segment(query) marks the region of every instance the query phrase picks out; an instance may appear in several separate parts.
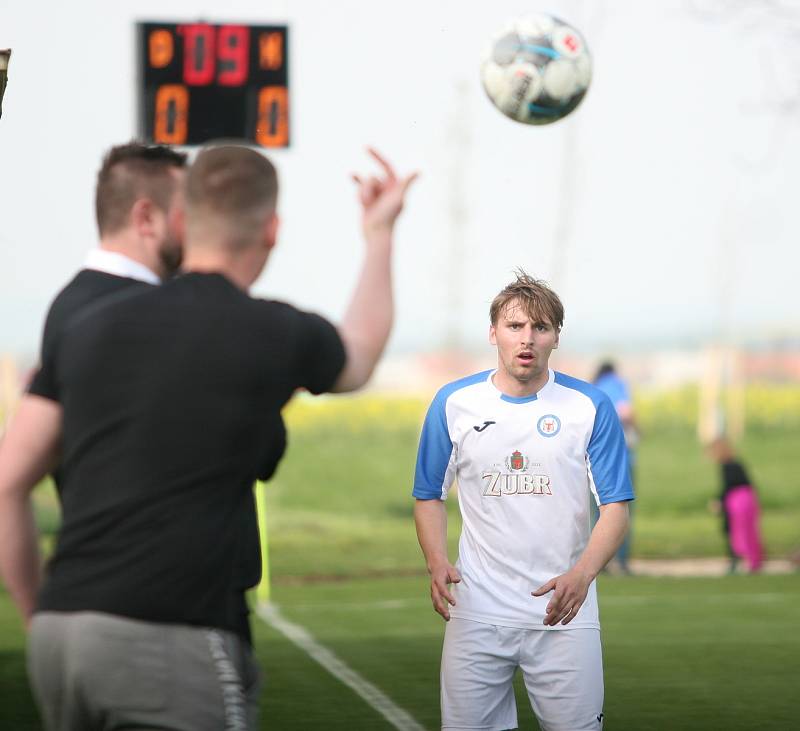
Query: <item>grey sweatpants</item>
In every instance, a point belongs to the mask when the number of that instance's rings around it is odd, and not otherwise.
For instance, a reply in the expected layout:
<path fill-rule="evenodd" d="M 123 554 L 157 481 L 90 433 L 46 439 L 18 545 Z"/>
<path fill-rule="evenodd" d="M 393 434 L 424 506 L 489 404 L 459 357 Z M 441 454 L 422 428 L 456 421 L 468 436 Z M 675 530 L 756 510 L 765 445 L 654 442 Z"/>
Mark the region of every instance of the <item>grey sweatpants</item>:
<path fill-rule="evenodd" d="M 33 617 L 28 642 L 28 671 L 32 687 L 48 731 L 110 731 L 118 728 L 133 731 L 254 731 L 257 727 L 258 693 L 258 670 L 250 647 L 235 634 L 217 629 L 145 622 L 94 612 L 40 612 Z"/>

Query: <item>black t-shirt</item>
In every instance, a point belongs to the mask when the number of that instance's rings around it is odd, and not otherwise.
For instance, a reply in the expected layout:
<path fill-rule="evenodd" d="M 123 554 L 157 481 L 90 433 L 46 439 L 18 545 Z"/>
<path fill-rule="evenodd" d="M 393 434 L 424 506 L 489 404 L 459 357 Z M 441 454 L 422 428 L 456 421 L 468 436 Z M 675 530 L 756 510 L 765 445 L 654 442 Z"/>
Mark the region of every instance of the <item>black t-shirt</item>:
<path fill-rule="evenodd" d="M 40 367 L 36 373 L 29 388 L 31 394 L 57 401 L 53 370 L 53 357 L 58 340 L 69 322 L 79 312 L 91 305 L 96 305 L 107 297 L 126 290 L 146 288 L 152 286 L 138 280 L 89 269 L 83 269 L 60 291 L 51 304 L 45 322 L 41 346 Z"/>
<path fill-rule="evenodd" d="M 50 306 L 45 323 L 41 346 L 40 367 L 36 372 L 29 388 L 29 393 L 58 401 L 57 388 L 55 382 L 55 356 L 59 339 L 72 321 L 80 314 L 87 315 L 92 309 L 105 306 L 118 296 L 127 296 L 136 289 L 148 288 L 153 285 L 132 278 L 120 276 L 96 270 L 83 269 L 57 295 Z M 261 572 L 261 562 L 258 527 L 254 504 L 253 509 L 242 515 L 241 553 L 234 572 L 235 579 L 229 607 L 230 614 L 239 634 L 250 642 L 249 611 L 245 591 L 259 583 Z M 286 435 L 282 420 L 278 414 L 272 433 L 274 437 L 271 442 L 276 466 L 286 447 Z M 60 492 L 60 470 L 56 470 L 53 477 Z"/>
<path fill-rule="evenodd" d="M 334 327 L 325 320 L 282 303 L 252 299 L 221 275 L 191 273 L 148 291 L 136 292 L 75 317 L 57 347 L 54 362 L 56 395 L 64 408 L 61 500 L 63 508 L 62 528 L 39 600 L 39 610 L 69 611 L 94 610 L 150 621 L 187 623 L 240 630 L 230 611 L 231 596 L 243 579 L 239 566 L 248 532 L 239 530 L 244 515 L 253 515 L 252 481 L 272 475 L 280 455 L 275 442 L 284 437 L 280 410 L 298 387 L 318 394 L 331 389 L 343 367 L 346 353 Z"/>
<path fill-rule="evenodd" d="M 720 499 L 724 500 L 726 496 L 733 488 L 744 485 L 751 485 L 749 477 L 742 463 L 732 459 L 721 464 L 722 480 Z"/>

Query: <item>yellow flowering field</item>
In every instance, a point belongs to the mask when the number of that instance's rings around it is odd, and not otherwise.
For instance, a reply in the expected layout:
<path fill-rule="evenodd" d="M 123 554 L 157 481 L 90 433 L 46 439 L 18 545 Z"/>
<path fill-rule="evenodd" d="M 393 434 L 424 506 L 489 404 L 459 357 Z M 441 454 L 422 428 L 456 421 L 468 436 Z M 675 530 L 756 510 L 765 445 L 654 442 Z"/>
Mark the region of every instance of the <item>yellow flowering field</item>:
<path fill-rule="evenodd" d="M 730 389 L 721 395 L 720 402 L 732 408 L 744 408 L 743 418 L 746 426 L 759 429 L 768 428 L 800 428 L 800 384 L 764 383 L 747 384 L 741 391 Z M 634 403 L 638 420 L 646 432 L 661 427 L 685 427 L 692 428 L 697 425 L 701 392 L 696 384 L 668 390 L 639 390 L 634 392 Z"/>
<path fill-rule="evenodd" d="M 289 428 L 298 430 L 334 427 L 356 433 L 377 429 L 420 429 L 428 404 L 428 397 L 369 393 L 364 395 L 315 397 L 303 395 L 291 401 L 284 413 Z M 687 385 L 676 388 L 655 390 L 638 389 L 634 393 L 634 403 L 638 419 L 645 432 L 673 427 L 694 429 L 697 424 L 700 398 L 698 385 Z M 756 428 L 800 428 L 800 384 L 753 383 L 745 386 L 742 400 L 746 425 Z M 736 401 L 737 393 L 723 394 L 723 400 L 729 403 Z"/>

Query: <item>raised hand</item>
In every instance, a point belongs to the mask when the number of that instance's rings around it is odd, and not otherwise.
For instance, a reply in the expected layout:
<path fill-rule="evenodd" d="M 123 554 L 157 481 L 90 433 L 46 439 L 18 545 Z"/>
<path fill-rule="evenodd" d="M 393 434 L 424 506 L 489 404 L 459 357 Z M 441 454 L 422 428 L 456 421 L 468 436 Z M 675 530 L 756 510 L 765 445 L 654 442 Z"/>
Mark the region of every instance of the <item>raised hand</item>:
<path fill-rule="evenodd" d="M 403 207 L 407 189 L 419 174 L 415 172 L 399 179 L 392 165 L 373 148 L 367 148 L 368 152 L 382 169 L 384 175 L 367 177 L 353 174 L 353 180 L 357 183 L 359 198 L 363 210 L 362 225 L 366 235 L 377 232 L 392 230 L 396 219 Z"/>

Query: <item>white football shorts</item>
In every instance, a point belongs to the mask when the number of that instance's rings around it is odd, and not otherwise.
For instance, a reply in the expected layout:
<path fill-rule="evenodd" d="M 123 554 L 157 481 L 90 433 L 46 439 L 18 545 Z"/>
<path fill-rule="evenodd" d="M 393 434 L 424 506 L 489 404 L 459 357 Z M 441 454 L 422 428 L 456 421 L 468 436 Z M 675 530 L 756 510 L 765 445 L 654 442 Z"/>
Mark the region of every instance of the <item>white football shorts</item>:
<path fill-rule="evenodd" d="M 548 630 L 509 628 L 453 617 L 446 625 L 441 668 L 441 707 L 443 731 L 502 731 L 518 728 L 513 679 L 517 667 L 521 669 L 531 705 L 542 731 L 601 731 L 603 724 L 603 705 L 604 693 L 600 631 L 592 628 Z"/>

